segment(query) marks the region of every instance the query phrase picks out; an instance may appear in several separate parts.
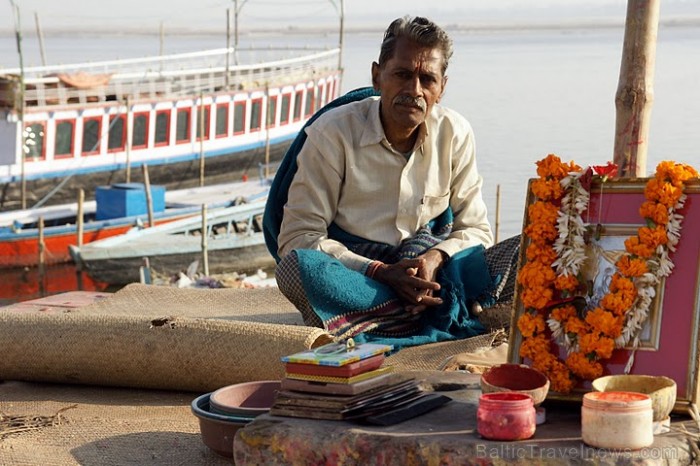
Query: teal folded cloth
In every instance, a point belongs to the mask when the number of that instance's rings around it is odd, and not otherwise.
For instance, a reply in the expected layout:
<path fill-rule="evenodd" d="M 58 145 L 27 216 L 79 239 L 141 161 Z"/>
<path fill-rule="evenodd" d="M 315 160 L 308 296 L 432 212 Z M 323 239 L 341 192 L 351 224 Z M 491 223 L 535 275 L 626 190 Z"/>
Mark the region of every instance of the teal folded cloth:
<path fill-rule="evenodd" d="M 473 302 L 478 301 L 485 307 L 492 304 L 490 293 L 495 285 L 488 271 L 483 246 L 475 246 L 453 256 L 438 273 L 437 281 L 442 285 L 438 295 L 443 299 L 443 304 L 428 309 L 415 316 L 408 313 L 391 288 L 345 266 L 337 260 L 320 251 L 310 250 L 296 250 L 301 280 L 308 300 L 314 310 L 330 333 L 341 339 L 352 337 L 358 342 L 368 342 L 394 345 L 395 350 L 405 347 L 435 342 L 468 338 L 485 332 L 484 327 L 470 312 Z"/>

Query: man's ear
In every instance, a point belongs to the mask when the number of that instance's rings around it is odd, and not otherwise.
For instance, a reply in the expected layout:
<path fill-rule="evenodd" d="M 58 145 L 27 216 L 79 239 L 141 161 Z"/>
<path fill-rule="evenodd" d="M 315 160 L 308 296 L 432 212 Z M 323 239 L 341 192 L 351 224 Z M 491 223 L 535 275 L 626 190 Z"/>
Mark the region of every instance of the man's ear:
<path fill-rule="evenodd" d="M 371 67 L 372 83 L 374 89 L 378 91 L 380 90 L 379 83 L 380 67 L 378 63 L 377 62 L 373 62 Z"/>
<path fill-rule="evenodd" d="M 448 76 L 444 76 L 442 80 L 442 89 L 440 94 L 436 102 L 439 103 L 443 96 L 445 92 L 446 86 L 448 80 Z"/>

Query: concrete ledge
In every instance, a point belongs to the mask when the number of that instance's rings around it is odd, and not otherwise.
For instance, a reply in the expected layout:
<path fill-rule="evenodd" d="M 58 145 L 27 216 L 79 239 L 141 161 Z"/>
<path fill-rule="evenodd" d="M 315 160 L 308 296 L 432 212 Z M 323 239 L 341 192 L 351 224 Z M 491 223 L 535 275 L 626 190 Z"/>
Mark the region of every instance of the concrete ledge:
<path fill-rule="evenodd" d="M 309 420 L 263 415 L 238 432 L 234 441 L 234 457 L 236 465 L 283 464 L 302 465 L 325 464 L 364 465 L 475 465 L 507 464 L 528 465 L 536 464 L 657 465 L 694 465 L 689 438 L 681 429 L 697 433 L 697 425 L 687 419 L 674 419 L 672 432 L 656 436 L 653 446 L 637 451 L 607 451 L 586 446 L 581 440 L 580 425 L 580 408 L 579 404 L 547 405 L 547 423 L 538 426 L 534 437 L 526 441 L 514 442 L 495 442 L 482 439 L 476 431 L 476 413 L 480 392 L 479 375 L 455 372 L 416 372 L 416 375 L 437 391 L 452 397 L 453 401 L 434 411 L 397 425 L 386 427 L 368 426 L 350 422 Z"/>

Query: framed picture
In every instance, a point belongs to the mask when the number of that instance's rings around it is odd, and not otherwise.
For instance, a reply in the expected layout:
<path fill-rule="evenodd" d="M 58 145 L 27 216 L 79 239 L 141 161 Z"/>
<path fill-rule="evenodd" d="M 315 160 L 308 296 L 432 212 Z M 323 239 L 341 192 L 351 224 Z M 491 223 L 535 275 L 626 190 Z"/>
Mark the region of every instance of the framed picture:
<path fill-rule="evenodd" d="M 700 231 L 700 183 L 694 182 L 685 187 L 686 200 L 680 240 L 675 251 L 669 255 L 674 265 L 673 272 L 656 286 L 655 295 L 649 307 L 647 320 L 639 333 L 640 343 L 635 352 L 630 374 L 643 375 L 662 375 L 672 378 L 677 384 L 676 411 L 683 411 L 700 400 L 700 371 L 698 342 L 700 322 Z M 581 270 L 582 278 L 588 282 L 589 288 L 585 309 L 591 309 L 607 291 L 610 278 L 616 270 L 615 261 L 625 250 L 624 241 L 645 224 L 638 207 L 644 202 L 644 190 L 647 179 L 628 179 L 594 183 L 591 188 L 588 210 L 582 213 L 583 220 L 591 225 L 596 232 L 586 246 L 586 261 Z M 523 289 L 517 284 L 511 328 L 508 361 L 515 363 L 530 363 L 519 355 L 523 338 L 516 324 L 525 310 L 520 297 Z M 604 375 L 623 374 L 632 350 L 626 347 L 614 350 L 611 358 L 603 362 Z M 590 382 L 581 383 L 569 394 L 551 393 L 550 398 L 568 400 L 580 400 L 584 392 L 591 391 Z M 526 262 L 525 252 L 530 240 L 523 234 L 519 270 Z M 552 349 L 563 361 L 566 357 L 566 352 L 552 341 Z M 526 208 L 535 201 L 529 186 Z"/>

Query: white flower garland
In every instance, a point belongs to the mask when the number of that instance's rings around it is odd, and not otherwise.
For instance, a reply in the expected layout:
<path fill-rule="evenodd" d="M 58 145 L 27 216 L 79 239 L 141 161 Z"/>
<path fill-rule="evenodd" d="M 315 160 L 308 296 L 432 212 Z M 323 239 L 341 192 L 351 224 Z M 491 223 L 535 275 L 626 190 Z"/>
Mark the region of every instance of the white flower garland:
<path fill-rule="evenodd" d="M 677 213 L 684 205 L 687 197 L 684 193 L 673 208 L 669 208 L 668 215 L 669 220 L 665 227 L 668 239 L 667 246 L 659 245 L 654 256 L 647 260 L 648 272 L 634 279 L 637 295 L 636 299 L 625 315 L 625 322 L 620 336 L 615 339 L 615 348 L 622 348 L 632 342 L 632 349 L 624 372 L 629 374 L 634 360 L 634 354 L 639 345 L 639 335 L 648 318 L 649 308 L 656 294 L 655 289 L 662 279 L 670 275 L 674 266 L 669 256 L 669 251 L 674 252 L 679 241 L 683 216 Z M 568 173 L 570 174 L 559 182 L 565 192 L 558 215 L 557 224 L 558 236 L 553 246 L 558 258 L 552 264 L 558 276 L 577 276 L 586 259 L 586 246 L 584 236 L 589 224 L 583 221 L 581 214 L 589 207 L 590 195 L 579 180 L 585 171 Z M 565 333 L 558 320 L 550 318 L 547 323 L 555 340 L 566 348 L 567 354 L 578 350 L 578 344 Z"/>

